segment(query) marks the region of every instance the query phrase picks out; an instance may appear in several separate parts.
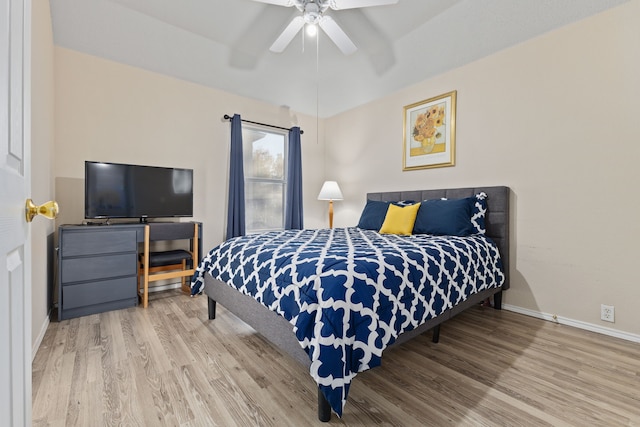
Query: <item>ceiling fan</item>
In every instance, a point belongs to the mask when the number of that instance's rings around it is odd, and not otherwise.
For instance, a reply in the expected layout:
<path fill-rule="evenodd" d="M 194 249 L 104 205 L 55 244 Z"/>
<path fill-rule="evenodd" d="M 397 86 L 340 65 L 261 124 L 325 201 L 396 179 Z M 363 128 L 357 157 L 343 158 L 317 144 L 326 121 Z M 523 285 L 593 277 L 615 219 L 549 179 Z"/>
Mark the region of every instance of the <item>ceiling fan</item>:
<path fill-rule="evenodd" d="M 270 51 L 281 54 L 305 24 L 318 25 L 346 56 L 353 53 L 358 49 L 352 41 L 337 23 L 329 16 L 324 14 L 327 9 L 337 10 L 361 8 L 365 7 L 395 4 L 399 0 L 253 0 L 258 2 L 288 7 L 295 6 L 298 10 L 302 12 L 302 16 L 296 16 L 287 26 L 271 46 Z"/>

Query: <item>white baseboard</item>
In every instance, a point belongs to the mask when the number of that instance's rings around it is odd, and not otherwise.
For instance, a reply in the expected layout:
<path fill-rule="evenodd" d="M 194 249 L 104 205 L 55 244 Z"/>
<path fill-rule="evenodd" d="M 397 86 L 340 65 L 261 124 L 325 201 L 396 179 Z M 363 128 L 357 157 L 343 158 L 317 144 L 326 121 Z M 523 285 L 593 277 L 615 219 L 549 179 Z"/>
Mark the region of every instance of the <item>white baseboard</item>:
<path fill-rule="evenodd" d="M 505 310 L 512 311 L 521 314 L 545 320 L 594 332 L 638 343 L 640 343 L 640 335 L 630 333 L 589 323 L 568 318 L 540 312 L 519 307 L 507 304 L 503 304 L 502 307 Z"/>
<path fill-rule="evenodd" d="M 32 349 L 32 363 L 35 358 L 37 351 L 39 348 L 43 340 L 48 327 L 50 323 L 50 317 L 51 313 L 50 311 L 46 317 L 45 315 L 45 320 L 42 325 L 37 337 L 33 344 Z"/>

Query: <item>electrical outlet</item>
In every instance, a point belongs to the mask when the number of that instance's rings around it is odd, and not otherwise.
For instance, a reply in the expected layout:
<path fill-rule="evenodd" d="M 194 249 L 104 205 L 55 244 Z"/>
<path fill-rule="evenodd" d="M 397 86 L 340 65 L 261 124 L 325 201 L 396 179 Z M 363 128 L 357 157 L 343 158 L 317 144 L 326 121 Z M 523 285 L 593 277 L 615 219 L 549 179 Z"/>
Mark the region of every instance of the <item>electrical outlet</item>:
<path fill-rule="evenodd" d="M 614 306 L 612 306 L 601 304 L 601 320 L 610 322 L 614 322 L 615 316 Z"/>

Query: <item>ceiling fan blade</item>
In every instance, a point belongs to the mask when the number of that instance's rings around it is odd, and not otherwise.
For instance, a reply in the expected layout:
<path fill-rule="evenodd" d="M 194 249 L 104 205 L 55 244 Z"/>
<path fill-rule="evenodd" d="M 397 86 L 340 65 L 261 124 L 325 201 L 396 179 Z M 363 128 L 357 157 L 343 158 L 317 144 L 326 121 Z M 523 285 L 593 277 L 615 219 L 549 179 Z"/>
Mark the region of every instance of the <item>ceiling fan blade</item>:
<path fill-rule="evenodd" d="M 270 47 L 270 51 L 277 53 L 283 52 L 284 50 L 304 25 L 304 18 L 301 16 L 297 16 L 292 20 L 280 35 Z"/>
<path fill-rule="evenodd" d="M 292 0 L 254 0 L 252 1 L 263 3 L 276 5 L 281 6 L 289 7 L 294 5 L 294 1 Z"/>
<path fill-rule="evenodd" d="M 347 35 L 340 27 L 330 16 L 325 15 L 319 20 L 319 25 L 327 35 L 345 55 L 349 55 L 355 52 L 358 49 Z"/>
<path fill-rule="evenodd" d="M 329 0 L 329 6 L 335 10 L 339 10 L 377 6 L 390 5 L 398 3 L 398 0 Z"/>

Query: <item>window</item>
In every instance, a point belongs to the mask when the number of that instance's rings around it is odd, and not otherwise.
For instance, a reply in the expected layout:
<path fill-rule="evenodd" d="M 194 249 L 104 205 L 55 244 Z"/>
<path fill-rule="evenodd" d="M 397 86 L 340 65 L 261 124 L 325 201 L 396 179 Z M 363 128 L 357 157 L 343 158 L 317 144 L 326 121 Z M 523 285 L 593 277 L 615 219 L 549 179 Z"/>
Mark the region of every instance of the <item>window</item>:
<path fill-rule="evenodd" d="M 245 185 L 245 212 L 246 232 L 251 233 L 274 230 L 280 230 L 284 228 L 284 214 L 286 190 L 286 166 L 288 134 L 256 126 L 243 125 L 242 129 Z"/>

